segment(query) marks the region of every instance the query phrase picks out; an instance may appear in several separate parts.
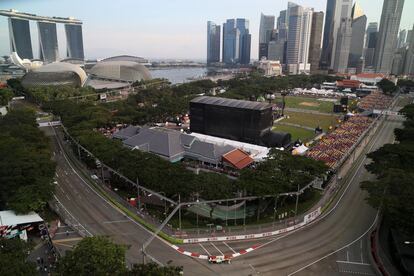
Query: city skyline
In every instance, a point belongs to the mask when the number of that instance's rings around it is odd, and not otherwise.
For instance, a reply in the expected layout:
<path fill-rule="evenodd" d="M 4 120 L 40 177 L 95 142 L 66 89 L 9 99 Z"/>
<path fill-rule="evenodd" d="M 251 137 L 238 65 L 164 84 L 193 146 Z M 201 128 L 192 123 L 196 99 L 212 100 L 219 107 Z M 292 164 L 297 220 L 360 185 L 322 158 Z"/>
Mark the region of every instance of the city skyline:
<path fill-rule="evenodd" d="M 252 37 L 251 43 L 252 47 L 251 56 L 255 60 L 258 56 L 260 13 L 278 16 L 280 11 L 286 8 L 288 1 L 263 1 L 259 4 L 245 1 L 241 6 L 239 1 L 227 1 L 217 6 L 212 3 L 194 3 L 182 0 L 174 3 L 159 1 L 144 4 L 139 7 L 132 1 L 124 1 L 125 9 L 115 8 L 114 4 L 107 1 L 101 1 L 99 5 L 93 5 L 89 3 L 79 8 L 84 3 L 78 0 L 72 1 L 63 0 L 57 5 L 50 5 L 51 1 L 45 0 L 38 0 L 30 3 L 22 1 L 1 1 L 0 9 L 9 9 L 13 8 L 23 12 L 33 13 L 46 16 L 72 16 L 83 21 L 85 53 L 86 58 L 102 58 L 108 56 L 127 53 L 150 58 L 163 58 L 196 59 L 205 60 L 206 46 L 205 24 L 209 20 L 221 24 L 228 18 L 245 18 L 249 20 Z M 368 18 L 368 22 L 380 22 L 382 0 L 380 5 L 372 5 L 379 0 L 360 0 L 360 4 Z M 9 40 L 7 18 L 0 16 L 0 55 L 9 54 Z M 325 13 L 326 1 L 297 0 L 293 2 Z M 406 1 L 400 29 L 411 29 L 413 23 L 407 14 L 414 6 L 414 2 Z M 36 31 L 36 24 L 30 24 L 34 56 L 39 57 L 38 35 Z M 61 25 L 57 29 L 59 44 L 59 55 L 62 59 L 66 54 L 66 45 L 62 45 L 64 38 L 64 29 Z M 108 10 L 112 11 L 112 20 L 108 20 Z M 165 40 L 169 40 L 169 47 L 165 47 Z M 192 10 L 191 15 L 186 11 Z M 158 10 L 153 10 L 156 5 Z M 161 7 L 157 6 L 162 3 Z"/>

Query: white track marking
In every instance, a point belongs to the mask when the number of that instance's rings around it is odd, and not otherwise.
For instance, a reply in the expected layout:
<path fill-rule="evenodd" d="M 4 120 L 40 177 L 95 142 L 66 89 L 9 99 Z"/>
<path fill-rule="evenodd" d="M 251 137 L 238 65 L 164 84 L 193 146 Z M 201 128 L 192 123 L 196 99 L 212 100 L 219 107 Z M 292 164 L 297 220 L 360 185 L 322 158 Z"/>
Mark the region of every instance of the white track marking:
<path fill-rule="evenodd" d="M 217 246 L 212 243 L 210 243 L 223 257 L 224 255 L 224 254 Z"/>
<path fill-rule="evenodd" d="M 199 242 L 200 247 L 209 255 L 211 255 L 204 246 L 200 243 Z"/>
<path fill-rule="evenodd" d="M 223 244 L 229 248 L 233 253 L 238 253 L 236 251 L 225 242 L 223 240 Z"/>

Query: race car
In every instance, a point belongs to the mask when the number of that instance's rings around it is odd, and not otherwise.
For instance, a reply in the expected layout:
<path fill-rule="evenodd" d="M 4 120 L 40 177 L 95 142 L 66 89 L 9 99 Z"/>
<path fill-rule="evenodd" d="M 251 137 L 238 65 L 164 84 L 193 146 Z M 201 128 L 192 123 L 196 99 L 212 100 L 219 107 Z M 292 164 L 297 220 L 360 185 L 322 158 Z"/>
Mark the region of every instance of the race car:
<path fill-rule="evenodd" d="M 230 264 L 231 262 L 231 257 L 229 256 L 209 256 L 208 259 L 209 263 L 215 264 L 214 263 L 218 264 L 225 263 L 226 263 Z"/>

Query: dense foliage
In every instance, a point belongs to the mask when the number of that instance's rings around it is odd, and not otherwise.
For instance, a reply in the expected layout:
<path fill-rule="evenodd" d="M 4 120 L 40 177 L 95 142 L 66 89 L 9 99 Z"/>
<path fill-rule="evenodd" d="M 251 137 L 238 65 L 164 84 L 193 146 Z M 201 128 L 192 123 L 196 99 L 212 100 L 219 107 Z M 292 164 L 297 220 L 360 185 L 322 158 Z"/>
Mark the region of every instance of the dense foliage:
<path fill-rule="evenodd" d="M 99 237 L 89 237 L 85 238 L 76 245 L 72 251 L 67 251 L 66 255 L 60 259 L 58 262 L 56 274 L 64 276 L 79 275 L 114 275 L 137 276 L 145 275 L 160 276 L 171 276 L 180 275 L 179 273 L 182 269 L 178 267 L 166 266 L 168 267 L 159 267 L 158 265 L 151 263 L 145 265 L 141 264 L 133 266 L 131 270 L 127 270 L 125 257 L 126 247 L 121 245 L 118 245 L 106 238 L 97 236 Z"/>
<path fill-rule="evenodd" d="M 12 90 L 8 88 L 0 88 L 0 106 L 4 106 L 8 104 L 9 101 L 13 98 L 14 94 Z"/>
<path fill-rule="evenodd" d="M 136 95 L 132 95 L 126 100 L 113 103 L 99 104 L 87 101 L 78 103 L 69 100 L 49 101 L 43 103 L 43 108 L 61 116 L 62 120 L 72 136 L 99 159 L 132 180 L 139 179 L 140 184 L 155 191 L 163 191 L 170 197 L 181 193 L 182 198 L 188 198 L 197 194 L 202 198 L 207 199 L 226 198 L 235 196 L 238 192 L 242 191 L 252 195 L 260 195 L 275 191 L 275 182 L 271 179 L 264 180 L 267 186 L 257 190 L 248 188 L 250 182 L 255 182 L 255 169 L 248 169 L 241 180 L 231 180 L 223 175 L 212 173 L 193 174 L 185 168 L 183 164 L 173 164 L 157 156 L 139 151 L 131 151 L 123 147 L 120 142 L 107 139 L 95 130 L 102 127 L 109 127 L 116 123 L 125 123 L 144 124 L 163 121 L 170 117 L 187 112 L 189 100 L 198 95 L 206 93 L 217 84 L 208 80 L 204 80 L 175 86 L 152 87 L 139 91 Z M 266 78 L 258 76 L 252 76 L 253 80 L 240 78 L 223 82 L 219 85 L 224 85 L 232 91 L 243 91 L 242 87 L 250 87 L 249 91 L 262 86 L 266 89 L 278 89 L 282 83 L 287 81 L 287 87 L 314 85 L 323 81 L 330 80 L 323 76 L 300 76 L 285 78 Z M 283 174 L 284 168 L 281 163 L 270 159 L 259 166 L 259 172 L 266 172 L 265 177 L 275 177 L 281 180 L 281 192 L 289 192 L 296 189 L 297 185 L 306 185 L 316 174 L 291 173 Z M 315 164 L 314 160 L 303 158 L 308 164 Z M 283 177 L 276 176 L 278 170 Z M 49 87 L 44 94 L 48 95 Z M 37 93 L 42 93 L 39 87 Z M 117 185 L 122 185 L 121 180 Z M 294 161 L 288 164 L 294 165 Z"/>
<path fill-rule="evenodd" d="M 248 169 L 243 170 L 240 177 L 241 186 L 250 194 L 257 195 L 275 195 L 279 193 L 296 190 L 298 186 L 302 187 L 310 182 L 316 177 L 320 177 L 327 171 L 327 167 L 323 162 L 314 160 L 301 156 L 294 156 L 289 153 L 273 149 L 272 149 L 266 161 L 258 164 L 256 170 Z"/>
<path fill-rule="evenodd" d="M 394 94 L 398 89 L 398 88 L 393 82 L 385 78 L 381 80 L 377 85 L 385 94 Z"/>
<path fill-rule="evenodd" d="M 382 207 L 382 209 L 391 219 L 394 225 L 409 233 L 414 234 L 414 104 L 410 104 L 401 110 L 407 119 L 404 123 L 404 129 L 395 129 L 395 133 L 398 143 L 385 145 L 376 151 L 367 155 L 373 161 L 367 167 L 368 171 L 376 175 L 377 179 L 373 181 L 367 181 L 362 184 L 362 188 L 369 192 L 368 202 L 373 206 L 377 208 Z"/>
<path fill-rule="evenodd" d="M 35 264 L 27 261 L 27 252 L 31 249 L 29 245 L 25 242 L 19 239 L 8 239 L 0 238 L 0 275 L 37 275 L 36 266 Z"/>
<path fill-rule="evenodd" d="M 312 75 L 308 76 L 304 75 L 282 76 L 268 78 L 254 74 L 248 78 L 236 78 L 225 81 L 221 81 L 217 84 L 226 87 L 227 91 L 220 96 L 231 98 L 242 99 L 248 99 L 252 96 L 256 97 L 263 96 L 269 93 L 273 93 L 300 87 L 301 88 L 308 88 L 317 87 L 324 82 L 332 82 L 341 78 L 331 76 L 321 75 Z"/>
<path fill-rule="evenodd" d="M 72 251 L 67 251 L 65 256 L 58 260 L 57 273 L 59 275 L 120 275 L 126 271 L 126 266 L 125 255 L 126 249 L 124 246 L 115 244 L 106 238 L 97 236 L 99 237 L 91 237 L 85 238 L 76 245 Z"/>
<path fill-rule="evenodd" d="M 51 198 L 54 188 L 52 183 L 55 171 L 55 165 L 51 158 L 51 153 L 49 141 L 37 126 L 34 112 L 27 110 L 17 110 L 9 113 L 0 119 L 0 184 L 0 209 L 6 208 L 11 209 L 19 213 L 25 213 L 31 211 L 39 211 L 45 206 L 47 201 Z"/>

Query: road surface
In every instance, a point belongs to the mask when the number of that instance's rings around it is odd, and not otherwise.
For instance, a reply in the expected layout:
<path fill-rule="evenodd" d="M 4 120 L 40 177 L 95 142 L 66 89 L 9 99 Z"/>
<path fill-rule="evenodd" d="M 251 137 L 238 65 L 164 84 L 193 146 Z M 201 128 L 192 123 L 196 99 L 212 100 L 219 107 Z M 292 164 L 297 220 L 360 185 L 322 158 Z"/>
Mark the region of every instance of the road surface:
<path fill-rule="evenodd" d="M 231 264 L 210 265 L 204 260 L 193 259 L 179 254 L 162 241 L 156 238 L 149 247 L 147 251 L 159 261 L 164 264 L 171 260 L 172 264 L 184 266 L 185 275 L 346 275 L 374 275 L 367 253 L 368 252 L 365 235 L 374 223 L 377 212 L 365 203 L 366 194 L 359 187 L 360 182 L 374 177 L 365 170 L 363 165 L 369 161 L 365 158 L 361 158 L 356 170 L 352 170 L 348 189 L 335 210 L 321 221 L 298 231 L 271 239 L 266 239 L 255 241 L 197 244 L 187 246 L 186 249 L 198 253 L 215 255 L 232 253 L 259 244 L 264 245 L 259 249 L 234 259 Z M 127 254 L 127 261 L 132 262 L 138 262 L 142 260 L 140 249 L 141 245 L 150 236 L 147 231 L 126 217 L 94 192 L 79 176 L 73 169 L 63 154 L 57 140 L 53 138 L 55 149 L 55 158 L 58 164 L 57 172 L 58 184 L 56 195 L 62 203 L 92 235 L 108 235 L 119 243 L 132 245 Z M 367 146 L 370 150 L 374 150 L 385 143 L 393 142 L 393 129 L 399 126 L 401 122 L 386 121 L 383 127 Z"/>
<path fill-rule="evenodd" d="M 58 199 L 71 215 L 77 220 L 81 227 L 85 229 L 85 233 L 92 235 L 103 235 L 112 238 L 115 242 L 130 246 L 127 252 L 127 259 L 128 263 L 133 263 L 142 262 L 141 245 L 150 237 L 150 233 L 141 226 L 130 219 L 94 191 L 79 175 L 68 161 L 59 142 L 51 128 L 44 129 L 50 135 L 54 148 L 54 158 L 57 163 L 56 177 L 57 183 L 55 194 Z M 171 262 L 171 265 L 184 266 L 187 275 L 210 275 L 214 273 L 206 261 L 195 259 L 179 254 L 161 239 L 156 238 L 146 250 L 150 255 L 155 257 L 160 263 L 165 264 Z"/>

